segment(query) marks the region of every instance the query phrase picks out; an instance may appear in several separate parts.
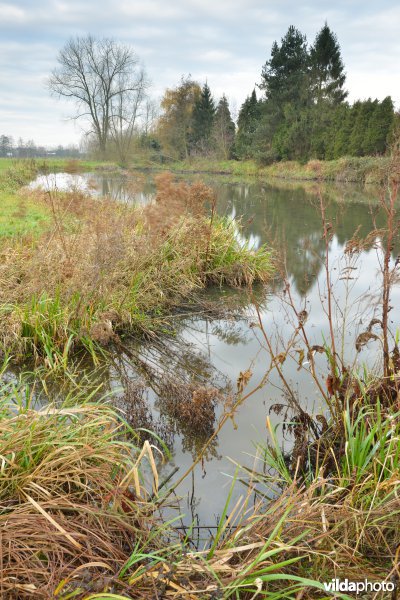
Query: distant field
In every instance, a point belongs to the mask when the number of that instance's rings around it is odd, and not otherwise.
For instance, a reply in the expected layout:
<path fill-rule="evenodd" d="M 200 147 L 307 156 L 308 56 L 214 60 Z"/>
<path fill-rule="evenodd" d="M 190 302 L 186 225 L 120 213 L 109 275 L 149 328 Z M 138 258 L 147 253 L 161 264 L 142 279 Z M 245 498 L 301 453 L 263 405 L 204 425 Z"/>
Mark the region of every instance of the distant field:
<path fill-rule="evenodd" d="M 25 199 L 14 193 L 5 193 L 0 190 L 0 237 L 15 235 L 20 235 L 26 233 L 33 233 L 42 229 L 48 219 L 47 211 L 44 206 L 39 206 L 33 202 Z"/>
<path fill-rule="evenodd" d="M 27 164 L 33 161 L 38 165 L 39 169 L 44 166 L 51 170 L 52 169 L 63 169 L 67 170 L 72 169 L 76 169 L 80 170 L 116 167 L 116 163 L 109 161 L 86 160 L 63 158 L 44 158 L 30 159 L 0 158 L 0 174 L 17 163 Z"/>
<path fill-rule="evenodd" d="M 0 174 L 5 170 L 11 166 L 12 162 L 10 159 L 4 158 L 0 158 Z"/>
<path fill-rule="evenodd" d="M 19 193 L 19 188 L 24 184 L 29 182 L 31 178 L 35 176 L 35 170 L 30 167 L 28 162 L 19 162 L 18 167 L 15 161 L 11 159 L 0 158 L 0 237 L 39 232 L 43 227 L 48 219 L 48 212 L 45 206 L 39 204 L 32 199 L 25 197 Z"/>
<path fill-rule="evenodd" d="M 36 177 L 37 173 L 45 169 L 52 171 L 61 171 L 78 172 L 84 170 L 88 170 L 117 168 L 114 162 L 84 161 L 60 158 L 38 159 L 24 159 L 0 158 L 0 237 L 40 232 L 45 227 L 49 217 L 48 209 L 42 204 L 19 193 L 19 189 Z"/>

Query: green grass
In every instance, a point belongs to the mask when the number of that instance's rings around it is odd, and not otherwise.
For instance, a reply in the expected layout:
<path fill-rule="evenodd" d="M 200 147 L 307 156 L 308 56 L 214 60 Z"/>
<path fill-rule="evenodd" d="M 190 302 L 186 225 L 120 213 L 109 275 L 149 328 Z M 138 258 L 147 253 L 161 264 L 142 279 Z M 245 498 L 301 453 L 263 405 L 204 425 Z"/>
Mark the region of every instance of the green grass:
<path fill-rule="evenodd" d="M 0 174 L 4 171 L 9 168 L 11 163 L 11 159 L 4 158 L 0 158 Z"/>
<path fill-rule="evenodd" d="M 0 191 L 0 237 L 17 235 L 21 235 L 29 233 L 35 234 L 43 230 L 49 220 L 49 216 L 46 210 L 35 202 L 22 198 L 19 194 L 5 191 Z"/>
<path fill-rule="evenodd" d="M 49 214 L 46 208 L 27 195 L 22 196 L 19 192 L 19 188 L 32 180 L 37 173 L 37 169 L 36 164 L 32 161 L 15 162 L 4 158 L 0 160 L 0 237 L 19 236 L 29 233 L 36 234 L 42 231 L 49 220 Z"/>
<path fill-rule="evenodd" d="M 161 164 L 154 161 L 137 159 L 132 163 L 132 167 L 161 169 L 179 173 L 201 173 L 220 174 L 238 178 L 254 178 L 269 179 L 274 178 L 295 181 L 322 181 L 342 183 L 381 184 L 387 178 L 387 171 L 390 161 L 390 157 L 345 157 L 330 161 L 311 160 L 306 165 L 293 161 L 286 161 L 278 162 L 268 166 L 262 166 L 251 160 L 236 161 L 232 160 L 223 161 L 204 158 L 195 158 L 184 161 L 169 162 Z"/>
<path fill-rule="evenodd" d="M 44 159 L 37 159 L 40 170 L 57 171 L 65 171 L 67 172 L 76 171 L 105 170 L 116 170 L 120 168 L 115 161 L 107 160 L 103 161 L 87 159 L 50 158 Z"/>
<path fill-rule="evenodd" d="M 81 159 L 77 159 L 50 157 L 51 158 L 22 159 L 4 158 L 0 158 L 0 175 L 5 171 L 19 165 L 23 168 L 27 168 L 31 165 L 34 164 L 38 170 L 42 170 L 46 169 L 50 170 L 67 170 L 73 166 L 82 171 L 85 170 L 117 167 L 117 163 L 113 161 L 104 161 Z"/>
<path fill-rule="evenodd" d="M 21 186 L 28 184 L 41 172 L 67 171 L 74 172 L 103 169 L 113 170 L 118 168 L 114 162 L 106 162 L 52 158 L 46 159 L 23 159 L 17 160 L 4 158 L 0 158 L 0 237 L 19 236 L 26 234 L 31 234 L 35 235 L 43 231 L 49 223 L 49 211 L 43 204 L 36 201 L 25 194 L 24 196 L 18 193 Z"/>

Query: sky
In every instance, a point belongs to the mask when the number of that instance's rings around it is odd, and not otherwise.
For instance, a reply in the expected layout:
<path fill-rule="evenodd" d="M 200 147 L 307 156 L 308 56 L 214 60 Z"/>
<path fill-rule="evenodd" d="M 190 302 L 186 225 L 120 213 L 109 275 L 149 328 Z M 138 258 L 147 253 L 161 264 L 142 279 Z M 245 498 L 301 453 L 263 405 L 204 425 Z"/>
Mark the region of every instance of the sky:
<path fill-rule="evenodd" d="M 391 96 L 400 108 L 400 3 L 393 1 L 314 0 L 301 3 L 285 0 L 21 0 L 0 1 L 0 133 L 49 146 L 79 143 L 84 129 L 69 118 L 74 114 L 74 105 L 51 97 L 46 87 L 46 79 L 57 64 L 57 54 L 69 38 L 89 34 L 110 37 L 132 46 L 145 68 L 152 83 L 149 93 L 156 99 L 160 99 L 166 87 L 174 87 L 185 74 L 202 83 L 207 80 L 216 100 L 225 92 L 234 111 L 239 109 L 242 102 L 260 80 L 261 67 L 269 57 L 273 40 L 281 40 L 290 25 L 294 25 L 306 35 L 311 44 L 325 20 L 338 37 L 347 74 L 346 86 L 349 91 L 349 100 Z"/>

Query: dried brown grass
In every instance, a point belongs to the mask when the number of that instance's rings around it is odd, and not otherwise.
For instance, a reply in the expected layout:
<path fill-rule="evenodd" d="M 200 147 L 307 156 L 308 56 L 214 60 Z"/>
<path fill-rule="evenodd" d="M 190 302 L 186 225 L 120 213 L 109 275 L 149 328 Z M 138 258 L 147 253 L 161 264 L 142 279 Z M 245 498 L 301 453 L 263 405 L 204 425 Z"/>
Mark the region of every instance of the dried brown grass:
<path fill-rule="evenodd" d="M 176 183 L 170 175 L 164 174 L 157 179 L 157 196 L 155 202 L 143 208 L 133 208 L 130 204 L 118 203 L 109 198 L 93 198 L 77 190 L 70 193 L 27 191 L 37 202 L 46 204 L 53 217 L 51 228 L 40 237 L 9 240 L 0 247 L 0 318 L 3 334 L 3 344 L 25 354 L 30 349 L 38 358 L 44 347 L 52 344 L 63 353 L 67 343 L 72 347 L 86 338 L 105 344 L 116 339 L 114 334 L 131 330 L 143 333 L 157 326 L 156 315 L 161 315 L 192 295 L 207 283 L 224 281 L 238 285 L 269 277 L 270 261 L 264 249 L 257 253 L 242 251 L 232 228 L 217 224 L 205 216 L 206 205 L 214 201 L 213 192 L 203 184 Z"/>
<path fill-rule="evenodd" d="M 105 405 L 88 405 L 81 407 L 58 409 L 49 407 L 38 412 L 31 410 L 17 410 L 17 414 L 2 414 L 0 447 L 3 463 L 0 479 L 0 562 L 1 566 L 0 593 L 2 598 L 53 598 L 59 582 L 69 591 L 80 588 L 79 598 L 85 593 L 107 589 L 109 580 L 117 580 L 120 570 L 140 543 L 140 548 L 156 549 L 159 541 L 152 538 L 152 530 L 157 527 L 156 507 L 149 499 L 152 494 L 157 495 L 158 478 L 152 448 L 147 441 L 141 452 L 126 440 L 126 432 L 116 414 Z M 153 484 L 147 487 L 139 471 L 146 460 L 151 469 Z M 119 588 L 125 587 L 121 580 Z"/>

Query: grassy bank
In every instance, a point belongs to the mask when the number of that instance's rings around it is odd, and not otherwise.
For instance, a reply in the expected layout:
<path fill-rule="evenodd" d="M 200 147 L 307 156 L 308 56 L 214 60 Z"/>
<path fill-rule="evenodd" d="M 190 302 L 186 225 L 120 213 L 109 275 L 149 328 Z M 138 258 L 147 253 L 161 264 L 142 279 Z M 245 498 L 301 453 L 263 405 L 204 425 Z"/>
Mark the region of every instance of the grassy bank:
<path fill-rule="evenodd" d="M 36 173 L 41 172 L 47 172 L 58 171 L 73 172 L 89 170 L 118 168 L 117 164 L 112 161 L 103 161 L 84 159 L 78 159 L 50 157 L 51 158 L 38 158 L 32 159 L 28 158 L 24 159 L 0 158 L 0 175 L 2 176 L 6 172 L 24 171 L 25 173 L 29 171 Z"/>
<path fill-rule="evenodd" d="M 206 551 L 193 551 L 189 537 L 176 528 L 174 522 L 164 522 L 158 507 L 166 501 L 168 493 L 160 488 L 155 454 L 148 442 L 141 449 L 135 445 L 136 435 L 106 403 L 92 403 L 82 391 L 58 407 L 50 405 L 40 410 L 34 410 L 32 389 L 22 382 L 12 386 L 3 384 L 0 390 L 0 448 L 3 464 L 0 476 L 0 527 L 2 564 L 1 593 L 4 598 L 117 599 L 164 597 L 211 599 L 217 597 L 251 599 L 258 588 L 264 598 L 297 598 L 302 589 L 304 598 L 323 588 L 321 583 L 309 577 L 315 571 L 307 565 L 314 552 L 302 530 L 303 524 L 297 515 L 298 492 L 284 496 L 265 510 L 259 505 L 247 512 L 249 496 L 231 512 L 228 520 L 223 519 L 217 533 Z"/>
<path fill-rule="evenodd" d="M 267 166 L 261 166 L 252 161 L 221 161 L 209 159 L 197 158 L 185 161 L 169 162 L 164 165 L 147 160 L 140 160 L 134 161 L 133 165 L 138 168 L 163 168 L 178 173 L 204 173 L 219 174 L 239 178 L 250 178 L 254 177 L 268 179 L 274 178 L 298 181 L 321 181 L 342 183 L 379 184 L 385 181 L 390 163 L 390 157 L 346 157 L 331 161 L 323 161 L 313 160 L 304 165 L 297 162 L 280 162 Z"/>
<path fill-rule="evenodd" d="M 50 217 L 41 234 L 34 236 L 13 236 L 5 238 L 0 248 L 1 259 L 0 276 L 1 281 L 0 304 L 1 341 L 3 352 L 11 353 L 16 360 L 31 357 L 53 369 L 58 367 L 65 368 L 72 352 L 84 348 L 95 358 L 100 347 L 112 344 L 120 345 L 125 335 L 146 335 L 167 327 L 167 317 L 179 304 L 196 302 L 196 293 L 208 285 L 251 286 L 253 282 L 267 280 L 271 273 L 271 256 L 265 247 L 254 251 L 239 241 L 236 225 L 215 215 L 213 192 L 203 184 L 175 183 L 171 175 L 163 174 L 157 179 L 157 197 L 155 203 L 144 208 L 137 208 L 105 198 L 95 199 L 76 190 L 71 193 L 31 191 L 21 192 L 23 200 Z"/>
<path fill-rule="evenodd" d="M 259 470 L 251 472 L 244 470 L 231 485 L 216 533 L 210 534 L 204 550 L 193 550 L 189 533 L 181 533 L 179 518 L 166 522 L 159 508 L 169 502 L 170 492 L 159 483 L 160 454 L 148 443 L 138 448 L 137 435 L 105 401 L 95 402 L 93 395 L 82 389 L 69 395 L 61 406 L 34 407 L 34 390 L 22 380 L 19 384 L 2 384 L 0 391 L 0 451 L 3 463 L 0 475 L 0 527 L 2 562 L 1 595 L 6 598 L 114 599 L 185 598 L 250 600 L 256 597 L 278 600 L 351 599 L 353 594 L 325 592 L 323 584 L 335 578 L 396 584 L 399 564 L 396 550 L 399 532 L 400 501 L 398 497 L 400 416 L 393 405 L 376 403 L 376 380 L 360 391 L 361 411 L 344 410 L 339 424 L 331 421 L 319 444 L 319 466 L 304 471 L 304 465 L 291 467 L 268 423 L 271 445 L 259 447 Z M 247 487 L 238 503 L 231 502 L 233 489 L 245 482 Z M 340 433 L 340 447 L 331 441 L 335 431 Z M 258 501 L 251 497 L 256 489 Z M 313 446 L 307 446 L 310 457 Z"/>
<path fill-rule="evenodd" d="M 0 158 L 0 237 L 19 236 L 27 234 L 36 235 L 43 231 L 49 226 L 51 218 L 51 212 L 46 204 L 36 202 L 34 198 L 23 192 L 21 188 L 31 182 L 38 174 L 56 171 L 63 171 L 71 173 L 88 170 L 104 169 L 113 170 L 119 168 L 113 163 L 105 163 L 93 161 L 80 161 L 68 159 L 25 159 L 16 161 L 12 159 Z"/>

